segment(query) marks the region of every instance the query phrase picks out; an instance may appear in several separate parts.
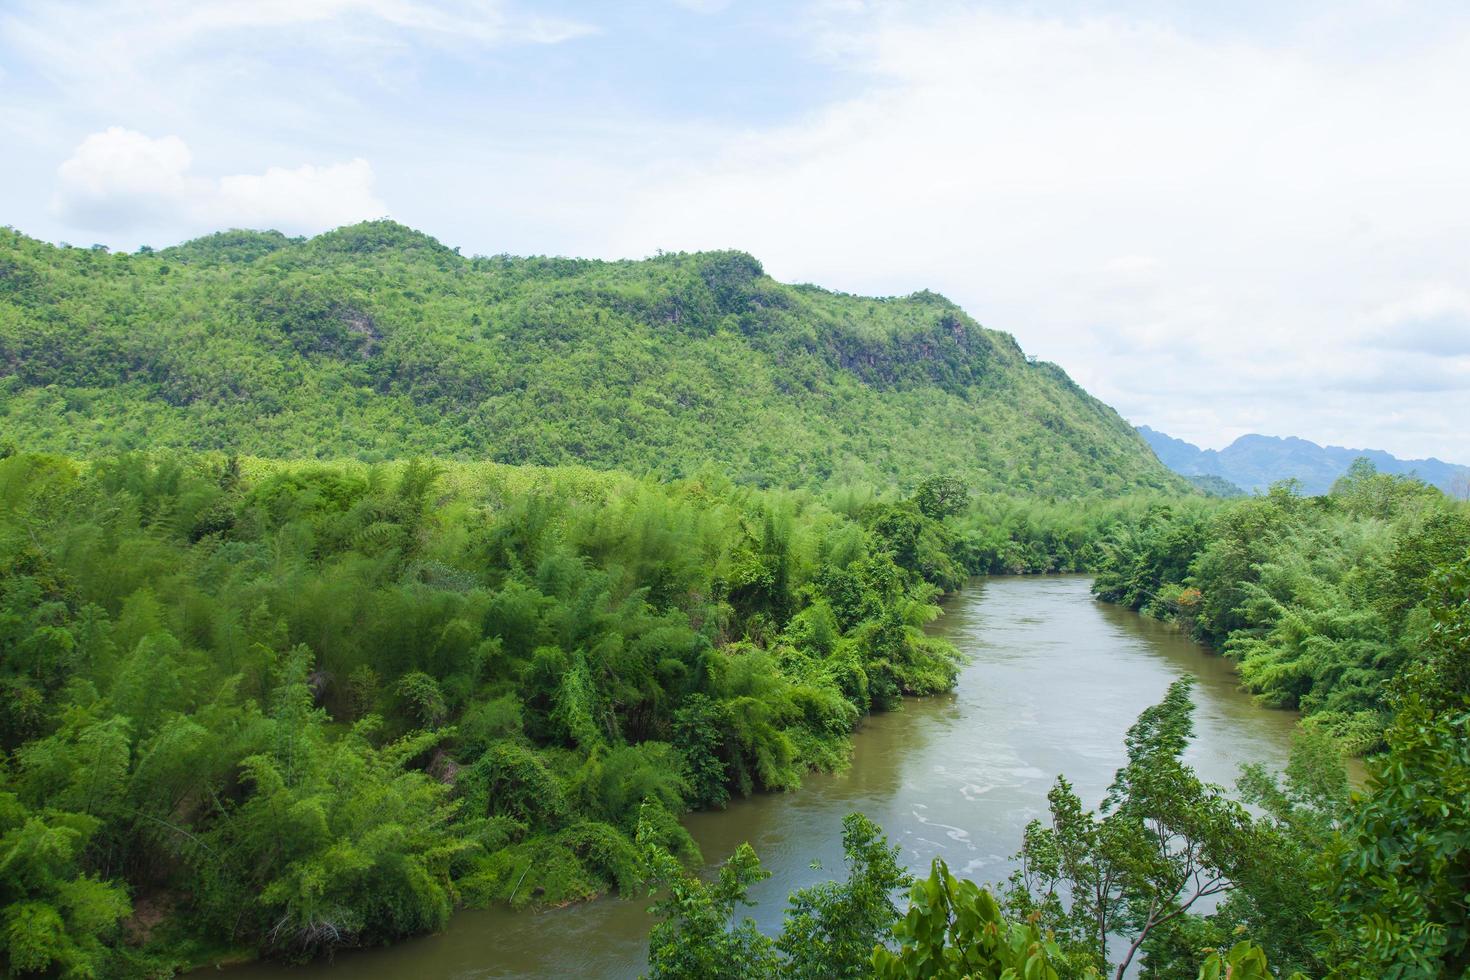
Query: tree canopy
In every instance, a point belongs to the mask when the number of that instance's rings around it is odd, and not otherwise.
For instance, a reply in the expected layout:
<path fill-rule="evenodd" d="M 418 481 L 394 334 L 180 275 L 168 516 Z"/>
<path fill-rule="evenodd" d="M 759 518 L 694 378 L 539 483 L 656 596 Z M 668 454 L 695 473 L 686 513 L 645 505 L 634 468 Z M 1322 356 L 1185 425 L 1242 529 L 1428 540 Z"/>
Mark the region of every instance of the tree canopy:
<path fill-rule="evenodd" d="M 929 476 L 957 476 L 974 489 L 1067 497 L 1149 490 L 1186 491 L 1125 421 L 1051 365 L 1028 361 L 1010 335 L 983 328 L 950 301 L 930 292 L 899 298 L 866 298 L 777 283 L 753 257 L 737 252 L 668 254 L 642 261 L 607 262 L 553 258 L 465 257 L 402 225 L 379 220 L 300 240 L 268 232 L 228 231 L 160 251 L 130 255 L 57 248 L 0 228 L 0 431 L 23 448 L 84 455 L 167 448 L 223 451 L 277 458 L 403 459 L 412 455 L 546 465 L 574 464 L 678 478 L 716 461 L 732 479 L 768 487 L 860 482 L 912 488 Z"/>

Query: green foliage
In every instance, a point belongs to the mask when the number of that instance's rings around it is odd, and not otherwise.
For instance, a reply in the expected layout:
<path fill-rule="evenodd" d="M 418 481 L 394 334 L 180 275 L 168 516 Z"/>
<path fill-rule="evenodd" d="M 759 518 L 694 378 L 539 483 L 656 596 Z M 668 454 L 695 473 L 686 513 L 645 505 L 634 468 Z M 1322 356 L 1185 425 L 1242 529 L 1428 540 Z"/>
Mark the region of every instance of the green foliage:
<path fill-rule="evenodd" d="M 907 913 L 892 927 L 899 949 L 876 948 L 872 954 L 873 975 L 886 980 L 966 977 L 1002 980 L 1013 977 L 1059 980 L 1063 957 L 1056 944 L 1046 938 L 1034 922 L 1008 921 L 995 897 L 972 881 L 955 879 L 943 861 L 935 859 L 929 877 L 914 884 Z"/>
<path fill-rule="evenodd" d="M 728 711 L 722 704 L 701 693 L 689 695 L 674 717 L 674 739 L 683 749 L 686 776 L 691 789 L 691 802 L 700 807 L 723 807 L 728 800 L 729 772 L 724 759 L 726 734 L 731 724 Z"/>
<path fill-rule="evenodd" d="M 1389 737 L 1389 760 L 1374 767 L 1371 793 L 1343 828 L 1347 844 L 1337 855 L 1334 869 L 1341 884 L 1329 892 L 1322 915 L 1339 933 L 1342 959 L 1367 973 L 1388 978 L 1459 976 L 1470 966 L 1470 931 L 1465 914 L 1465 896 L 1470 890 L 1470 825 L 1465 804 L 1470 800 L 1470 710 L 1435 717 L 1418 704 L 1405 705 Z"/>
<path fill-rule="evenodd" d="M 397 685 L 397 694 L 403 703 L 403 712 L 420 726 L 427 728 L 436 727 L 446 719 L 448 710 L 443 694 L 437 681 L 423 671 L 411 671 L 400 678 Z M 362 694 L 355 692 L 355 699 L 360 703 L 365 700 Z"/>
<path fill-rule="evenodd" d="M 1220 476 L 1211 474 L 1209 475 L 1193 475 L 1186 478 L 1192 486 L 1209 496 L 1223 498 L 1236 498 L 1246 496 L 1245 491 L 1229 480 Z"/>
<path fill-rule="evenodd" d="M 655 810 L 646 807 L 637 831 L 651 893 L 660 896 L 652 911 L 661 918 L 650 933 L 650 978 L 682 978 L 726 977 L 746 979 L 790 977 L 814 980 L 870 976 L 873 948 L 884 941 L 897 912 L 892 893 L 911 881 L 897 861 L 898 849 L 889 845 L 880 828 L 861 814 L 850 814 L 843 822 L 843 843 L 847 878 L 800 890 L 790 896 L 781 935 L 775 941 L 759 932 L 751 918 L 732 923 L 738 905 L 749 905 L 748 888 L 768 876 L 750 846 L 744 843 L 723 864 L 713 882 L 689 874 L 656 837 Z"/>
<path fill-rule="evenodd" d="M 918 508 L 925 516 L 935 520 L 942 520 L 960 513 L 966 510 L 970 501 L 969 487 L 955 477 L 931 477 L 920 484 L 915 494 L 915 501 Z"/>
<path fill-rule="evenodd" d="M 889 846 L 880 828 L 861 814 L 855 813 L 844 819 L 842 840 L 848 872 L 846 881 L 826 883 L 797 891 L 790 898 L 783 929 L 776 946 L 785 957 L 780 976 L 814 980 L 868 977 L 873 950 L 899 912 L 892 899 L 894 891 L 911 883 L 911 878 L 898 862 L 899 848 Z"/>
<path fill-rule="evenodd" d="M 690 807 L 723 805 L 732 795 L 795 788 L 806 771 L 846 765 L 850 735 L 865 712 L 952 685 L 956 653 L 920 630 L 937 611 L 924 564 L 902 569 L 862 515 L 837 512 L 807 492 L 753 490 L 710 474 L 666 484 L 614 474 L 457 464 L 284 464 L 221 456 L 124 455 L 82 465 L 21 452 L 0 461 L 0 693 L 11 707 L 0 723 L 19 806 L 91 820 L 76 874 L 135 894 L 162 923 L 142 930 L 139 954 L 164 971 L 207 949 L 247 948 L 295 959 L 439 928 L 457 903 L 557 904 L 635 887 L 640 873 L 632 836 L 643 812 L 649 841 L 687 861 L 698 853 L 676 818 Z M 937 543 L 932 562 L 951 561 L 940 523 L 900 500 L 919 538 Z M 118 946 L 110 922 L 94 938 Z"/>
<path fill-rule="evenodd" d="M 1463 555 L 1437 566 L 1425 578 L 1429 594 L 1426 600 L 1431 625 L 1426 645 L 1428 655 L 1419 673 L 1408 679 L 1409 690 L 1427 700 L 1430 705 L 1440 708 L 1458 708 L 1470 695 L 1470 547 Z"/>
<path fill-rule="evenodd" d="M 692 980 L 698 978 L 741 980 L 777 975 L 778 958 L 773 942 L 762 934 L 748 917 L 732 927 L 729 923 L 738 905 L 748 904 L 748 887 L 766 877 L 753 850 L 745 843 L 722 865 L 715 880 L 709 883 L 687 873 L 679 861 L 650 839 L 646 830 L 640 825 L 639 838 L 651 890 L 665 893 L 653 906 L 653 913 L 662 918 L 651 930 L 649 952 L 649 977 L 654 980 Z"/>
<path fill-rule="evenodd" d="M 1040 500 L 990 494 L 975 497 L 966 511 L 946 521 L 954 536 L 956 558 L 970 574 L 1018 574 L 1089 571 L 1101 575 L 1111 570 L 1106 544 L 1116 528 L 1139 524 L 1149 514 L 1163 508 L 1182 515 L 1203 515 L 1212 505 L 1200 498 L 1133 496 L 1108 499 Z"/>
<path fill-rule="evenodd" d="M 457 881 L 468 905 L 506 902 L 518 908 L 534 905 L 559 906 L 590 899 L 613 889 L 628 895 L 641 884 L 643 871 L 637 850 L 625 829 L 594 821 L 578 821 L 554 832 L 527 834 L 527 825 L 502 820 L 491 822 L 480 838 L 488 853 L 467 863 L 468 872 Z M 658 819 L 653 822 L 659 840 L 686 860 L 692 857 L 693 843 L 666 811 L 658 810 Z"/>
<path fill-rule="evenodd" d="M 132 911 L 124 888 L 85 873 L 84 851 L 99 829 L 102 821 L 89 815 L 51 810 L 35 811 L 24 806 L 14 793 L 0 791 L 0 960 L 9 976 L 41 974 L 73 978 L 108 977 L 115 958 L 106 943 L 116 932 L 117 923 Z"/>
<path fill-rule="evenodd" d="M 268 457 L 391 459 L 415 454 L 539 465 L 579 464 L 684 477 L 715 460 L 746 483 L 817 487 L 833 481 L 915 485 L 929 477 L 956 479 L 975 489 L 1082 497 L 1136 490 L 1187 491 L 1117 414 L 1081 390 L 1055 365 L 1030 362 L 1009 335 L 985 329 L 943 297 L 863 298 L 774 282 L 751 256 L 736 252 L 664 255 L 641 262 L 499 257 L 465 258 L 407 227 L 380 221 L 345 227 L 304 242 L 271 232 L 229 231 L 152 253 L 106 254 L 55 247 L 0 229 L 0 430 L 19 447 L 89 455 L 145 448 L 215 450 Z M 197 530 L 204 534 L 219 518 L 202 510 Z"/>
<path fill-rule="evenodd" d="M 459 773 L 456 786 L 473 813 L 507 817 L 522 823 L 551 828 L 559 827 L 568 817 L 569 807 L 562 784 L 538 755 L 527 746 L 507 741 L 491 743 L 473 764 Z"/>
<path fill-rule="evenodd" d="M 1290 485 L 1278 485 L 1268 495 L 1224 503 L 1153 506 L 1140 516 L 1125 516 L 1111 526 L 1100 549 L 1095 589 L 1100 598 L 1175 621 L 1238 662 L 1244 684 L 1270 704 L 1301 710 L 1359 754 L 1380 748 L 1390 709 L 1385 699 L 1387 682 L 1421 659 L 1436 610 L 1456 602 L 1437 586 L 1431 571 L 1470 552 L 1470 508 L 1411 478 L 1378 474 L 1364 461 L 1339 480 L 1329 495 L 1302 499 Z"/>
<path fill-rule="evenodd" d="M 1398 977 L 1463 973 L 1470 620 L 1470 512 L 1417 482 L 1355 466 L 1325 497 L 1302 498 L 1290 484 L 1246 500 L 1146 496 L 1186 492 L 1115 414 L 934 294 L 875 301 L 772 282 L 753 258 L 733 251 L 622 262 L 463 257 L 393 222 L 371 222 L 307 240 L 238 231 L 135 257 L 53 247 L 1 232 L 0 461 L 0 938 L 8 972 L 101 977 L 189 966 L 193 949 L 249 948 L 295 958 L 440 928 L 457 902 L 562 903 L 650 882 L 664 890 L 651 964 L 656 976 L 1059 976 L 1110 967 L 1109 935 L 1151 976 L 1201 975 L 1266 976 L 1266 967 Z M 1177 622 L 1237 660 L 1252 691 L 1311 717 L 1284 781 L 1254 770 L 1241 781 L 1254 818 L 1179 762 L 1190 728 L 1187 690 L 1175 689 L 1129 733 L 1129 761 L 1095 813 L 1061 780 L 1051 795 L 1051 825 L 1028 829 L 1006 916 L 990 894 L 935 865 L 887 944 L 901 870 L 878 829 L 856 815 L 843 826 L 849 878 L 795 894 L 779 940 L 730 922 L 761 870 L 745 848 L 709 883 L 685 873 L 697 853 L 677 816 L 746 793 L 794 788 L 810 768 L 839 769 L 861 716 L 954 685 L 958 654 L 924 634 L 938 596 L 973 574 L 1096 570 L 1099 596 Z M 1386 748 L 1364 798 L 1348 802 L 1333 737 L 1359 751 Z M 166 920 L 126 925 L 130 895 Z M 271 463 L 240 454 L 354 459 L 350 462 Z M 416 452 L 474 462 L 378 462 Z M 90 455 L 84 464 L 15 448 Z M 595 469 L 507 467 L 575 461 Z"/>
<path fill-rule="evenodd" d="M 1102 556 L 1093 589 L 1099 598 L 1143 611 L 1162 612 L 1181 602 L 1181 593 L 1166 593 L 1165 589 L 1183 582 L 1192 562 L 1204 544 L 1204 515 L 1200 508 L 1159 505 L 1148 510 L 1137 520 L 1116 525 L 1102 544 Z"/>
<path fill-rule="evenodd" d="M 1199 968 L 1198 980 L 1274 980 L 1263 950 L 1247 941 L 1241 941 L 1224 951 L 1217 949 L 1210 952 Z"/>
<path fill-rule="evenodd" d="M 1238 784 L 1242 799 L 1264 812 L 1257 822 L 1256 859 L 1239 870 L 1237 886 L 1209 919 L 1214 934 L 1205 941 L 1194 941 L 1175 951 L 1177 960 L 1193 961 L 1195 950 L 1207 945 L 1222 944 L 1241 931 L 1269 952 L 1271 960 L 1281 971 L 1320 975 L 1326 972 L 1327 946 L 1314 921 L 1317 900 L 1315 878 L 1321 856 L 1333 847 L 1339 825 L 1351 811 L 1347 773 L 1338 741 L 1322 728 L 1302 728 L 1293 741 L 1289 763 L 1281 779 L 1259 766 L 1246 766 Z M 1162 942 L 1150 948 L 1150 962 L 1166 966 L 1169 958 Z"/>
<path fill-rule="evenodd" d="M 1368 792 L 1343 822 L 1341 837 L 1325 858 L 1323 901 L 1318 912 L 1333 942 L 1337 969 L 1344 974 L 1401 978 L 1463 975 L 1470 967 L 1470 922 L 1465 913 L 1465 896 L 1470 893 L 1470 688 L 1464 686 L 1466 661 L 1470 659 L 1470 563 L 1469 559 L 1443 569 L 1437 578 L 1444 602 L 1436 606 L 1431 658 L 1401 682 L 1396 717 L 1385 737 L 1389 752 L 1370 763 Z"/>
<path fill-rule="evenodd" d="M 1255 817 L 1217 788 L 1203 783 L 1180 760 L 1193 732 L 1190 681 L 1175 682 L 1160 703 L 1144 711 L 1124 739 L 1128 757 L 1098 811 L 1089 813 L 1063 777 L 1049 795 L 1051 823 L 1032 822 L 1026 832 L 1018 870 L 1000 902 L 974 882 L 959 881 L 936 859 L 928 879 L 915 885 L 909 911 L 893 928 L 900 947 L 875 949 L 872 962 L 877 977 L 1098 977 L 1106 971 L 1121 980 L 1142 953 L 1141 977 L 1273 977 L 1267 958 L 1296 980 L 1330 971 L 1331 945 L 1350 932 L 1358 909 L 1328 913 L 1320 900 L 1350 893 L 1355 901 L 1376 900 L 1379 885 L 1345 884 L 1340 867 L 1322 862 L 1322 853 L 1358 853 L 1341 839 L 1338 825 L 1352 813 L 1345 772 L 1335 743 L 1320 730 L 1298 738 L 1283 781 L 1255 766 L 1241 778 L 1242 795 L 1264 812 Z M 1385 973 L 1339 955 L 1336 976 L 1458 975 L 1451 972 Z M 1227 896 L 1212 912 L 1201 914 L 1204 898 Z M 1117 940 L 1127 947 L 1116 963 L 1108 947 Z M 1424 854 L 1436 851 L 1419 841 L 1409 851 Z M 1448 899 L 1459 882 L 1451 881 L 1441 895 Z"/>
<path fill-rule="evenodd" d="M 1186 915 L 1201 900 L 1228 892 L 1247 876 L 1260 853 L 1260 833 L 1243 807 L 1226 797 L 1220 788 L 1202 783 L 1180 759 L 1192 733 L 1191 681 L 1175 681 L 1162 702 L 1144 711 L 1126 736 L 1128 763 L 1120 769 L 1098 813 L 1087 812 L 1064 778 L 1049 795 L 1052 825 L 1030 824 L 1006 901 L 1014 916 L 1037 922 L 1056 935 L 1061 949 L 1074 968 L 1110 969 L 1114 966 L 1109 948 L 1114 936 L 1126 944 L 1115 970 L 1119 980 L 1160 928 Z"/>
<path fill-rule="evenodd" d="M 287 660 L 271 713 L 270 751 L 241 760 L 247 799 L 215 822 L 201 843 L 199 899 L 207 916 L 289 956 L 302 957 L 365 939 L 384 941 L 443 926 L 454 906 L 451 860 L 469 845 L 447 827 L 455 814 L 444 787 L 422 772 L 405 769 L 405 764 L 431 747 L 436 738 L 425 736 L 376 748 L 368 741 L 376 722 L 367 720 L 339 739 L 327 740 L 323 714 L 312 708 L 306 672 L 309 655 L 300 647 Z"/>
<path fill-rule="evenodd" d="M 1470 780 L 1470 560 L 1465 509 L 1412 480 L 1381 476 L 1362 464 L 1337 483 L 1331 496 L 1304 501 L 1286 489 L 1223 509 L 1206 527 L 1205 544 L 1182 577 L 1202 594 L 1197 630 L 1224 630 L 1227 652 L 1242 658 L 1242 677 L 1272 698 L 1316 711 L 1297 742 L 1283 783 L 1259 769 L 1247 770 L 1240 785 L 1245 799 L 1265 811 L 1252 832 L 1254 858 L 1229 870 L 1233 893 L 1211 917 L 1180 919 L 1149 943 L 1145 972 L 1174 976 L 1202 945 L 1219 945 L 1245 930 L 1285 969 L 1336 976 L 1393 978 L 1459 976 L 1470 968 L 1470 939 L 1464 909 Z M 1343 732 L 1362 732 L 1347 748 L 1384 747 L 1370 763 L 1366 791 L 1349 799 L 1339 754 Z M 1206 967 L 1225 969 L 1218 954 Z M 1240 970 L 1264 970 L 1242 959 Z"/>

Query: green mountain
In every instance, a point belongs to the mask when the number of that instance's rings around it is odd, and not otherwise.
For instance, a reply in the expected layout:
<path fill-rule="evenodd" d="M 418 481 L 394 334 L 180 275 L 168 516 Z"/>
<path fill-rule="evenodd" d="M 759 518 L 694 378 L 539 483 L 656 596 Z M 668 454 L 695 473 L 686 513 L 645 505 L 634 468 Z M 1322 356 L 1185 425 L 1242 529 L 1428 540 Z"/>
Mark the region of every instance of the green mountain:
<path fill-rule="evenodd" d="M 1246 492 L 1238 486 L 1223 477 L 1211 473 L 1201 475 L 1190 475 L 1186 477 L 1190 484 L 1208 496 L 1223 498 L 1233 498 L 1246 496 Z"/>
<path fill-rule="evenodd" d="M 134 448 L 188 447 L 275 457 L 349 457 L 371 460 L 420 454 L 515 463 L 570 463 L 677 475 L 711 462 L 745 482 L 812 486 L 833 480 L 912 485 L 931 474 L 957 475 L 975 487 L 1064 496 L 1183 487 L 1118 414 L 1083 391 L 1056 365 L 1028 360 L 1011 336 L 983 328 L 954 304 L 928 291 L 901 298 L 865 298 L 771 280 L 755 259 L 738 251 L 663 255 L 648 260 L 607 262 L 556 258 L 467 257 L 399 224 L 383 221 L 347 227 L 304 241 L 272 232 L 227 231 L 165 250 L 125 254 L 52 246 L 9 230 L 0 232 L 0 432 L 22 447 L 85 454 Z"/>

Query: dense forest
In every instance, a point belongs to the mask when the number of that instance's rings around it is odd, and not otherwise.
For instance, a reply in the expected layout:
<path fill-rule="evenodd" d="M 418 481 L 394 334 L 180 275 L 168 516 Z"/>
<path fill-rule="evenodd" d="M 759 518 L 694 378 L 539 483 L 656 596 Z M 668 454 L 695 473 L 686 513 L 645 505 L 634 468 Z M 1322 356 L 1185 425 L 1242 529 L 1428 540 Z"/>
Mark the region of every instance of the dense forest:
<path fill-rule="evenodd" d="M 437 929 L 462 904 L 544 905 L 653 888 L 661 895 L 650 960 L 654 976 L 1001 976 L 1005 967 L 1070 978 L 1141 959 L 1145 976 L 1222 975 L 1402 976 L 1457 975 L 1470 953 L 1463 912 L 1470 713 L 1470 511 L 1423 484 L 1358 467 L 1325 497 L 1301 498 L 1289 485 L 1248 500 L 1145 498 L 1058 503 L 971 494 L 958 479 L 928 479 L 913 492 L 759 490 L 706 471 L 671 482 L 582 469 L 451 463 L 286 463 L 211 454 L 125 454 L 82 463 L 34 452 L 0 458 L 0 686 L 6 766 L 0 773 L 0 911 L 8 970 L 75 976 L 164 975 L 183 966 L 257 953 L 293 960 Z M 959 654 L 923 631 L 939 595 L 977 573 L 1092 569 L 1101 596 L 1180 623 L 1240 662 L 1243 681 L 1273 703 L 1302 707 L 1309 720 L 1286 775 L 1251 770 L 1234 793 L 1202 783 L 1179 759 L 1192 727 L 1187 683 L 1138 720 L 1112 792 L 1093 812 L 1059 779 L 1048 819 L 1027 831 L 1011 882 L 966 883 L 941 866 L 912 883 L 876 826 L 855 814 L 845 828 L 849 877 L 794 895 L 781 937 L 732 921 L 760 862 L 743 848 L 712 882 L 689 876 L 696 849 L 677 817 L 748 793 L 796 788 L 805 772 L 846 766 L 849 736 L 865 715 L 953 685 Z M 1343 749 L 1372 755 L 1367 793 L 1349 798 Z M 1194 907 L 1201 893 L 1225 898 L 1208 915 Z M 907 912 L 894 891 L 913 885 Z"/>
<path fill-rule="evenodd" d="M 1186 489 L 1115 412 L 1080 389 L 1054 364 L 1031 362 L 1008 334 L 984 329 L 952 303 L 930 292 L 894 299 L 863 298 L 774 282 L 751 256 L 735 252 L 668 254 L 640 262 L 462 256 L 424 235 L 382 220 L 300 240 L 273 233 L 226 232 L 163 250 L 128 255 L 54 246 L 0 229 L 0 430 L 26 447 L 72 455 L 171 448 L 374 461 L 426 456 L 545 465 L 575 464 L 679 477 L 714 461 L 735 481 L 787 487 L 862 482 L 913 487 L 929 476 L 955 475 L 975 489 L 1060 496 Z"/>
<path fill-rule="evenodd" d="M 1268 704 L 1304 711 L 1308 725 L 1324 725 L 1357 754 L 1380 749 L 1388 720 L 1387 683 L 1420 661 L 1434 623 L 1434 612 L 1454 596 L 1436 587 L 1435 570 L 1470 554 L 1470 507 L 1415 479 L 1376 472 L 1372 464 L 1361 460 L 1323 496 L 1302 497 L 1293 483 L 1280 483 L 1267 494 L 1215 506 L 1183 501 L 1151 507 L 1142 519 L 1117 523 L 1101 542 L 1095 587 L 1100 597 L 1176 622 L 1239 664 L 1242 682 Z"/>
<path fill-rule="evenodd" d="M 607 893 L 657 895 L 649 964 L 654 977 L 1086 977 L 1460 977 L 1470 966 L 1470 505 L 1363 461 L 1317 497 L 1288 482 L 1247 498 L 1219 479 L 1192 486 L 1168 472 L 1117 414 L 936 294 L 874 300 L 774 282 L 742 252 L 665 255 L 639 262 L 467 257 L 392 222 L 371 222 L 305 240 L 238 231 L 132 255 L 50 246 L 6 230 L 0 244 L 0 964 L 12 975 L 148 978 L 253 955 L 297 961 L 437 930 L 463 905 L 555 906 Z M 1127 760 L 1094 810 L 1060 773 L 1043 818 L 1026 829 L 1008 882 L 965 882 L 941 862 L 913 881 L 878 826 L 856 813 L 843 825 L 847 877 L 792 894 L 782 933 L 768 937 L 736 913 L 764 872 L 747 846 L 707 878 L 680 816 L 847 766 L 852 735 L 868 715 L 953 688 L 962 655 L 925 631 L 940 598 L 977 574 L 1092 572 L 1097 597 L 1173 623 L 1238 664 L 1241 683 L 1265 703 L 1304 714 L 1287 771 L 1247 770 L 1233 789 L 1206 784 L 1181 760 L 1193 730 L 1190 684 L 1178 683 L 1127 732 Z M 1367 784 L 1350 793 L 1343 757 L 1365 758 Z"/>
<path fill-rule="evenodd" d="M 1097 593 L 1189 628 L 1239 662 L 1245 682 L 1269 701 L 1309 711 L 1283 774 L 1247 766 L 1233 789 L 1204 783 L 1181 758 L 1193 734 L 1191 680 L 1181 680 L 1126 733 L 1127 760 L 1099 805 L 1090 810 L 1062 774 L 1048 797 L 1048 817 L 1028 826 L 1008 882 L 959 880 L 941 859 L 918 881 L 905 872 L 880 830 L 855 813 L 844 827 L 848 877 L 791 895 L 781 935 L 767 938 L 735 912 L 763 871 L 748 847 L 726 862 L 713 888 L 684 878 L 650 845 L 655 874 L 675 878 L 650 947 L 656 977 L 1076 978 L 1127 975 L 1131 965 L 1149 979 L 1444 978 L 1470 976 L 1470 697 L 1470 508 L 1413 479 L 1378 473 L 1364 460 L 1323 496 L 1304 498 L 1288 483 L 1263 497 L 1224 504 L 1176 500 L 1111 515 L 1095 560 Z M 1371 752 L 1362 790 L 1350 791 L 1344 751 Z M 894 890 L 911 889 L 907 909 L 894 903 Z"/>
<path fill-rule="evenodd" d="M 3 900 L 10 968 L 106 976 L 250 948 L 293 958 L 441 927 L 457 903 L 555 904 L 636 886 L 635 826 L 682 858 L 693 848 L 676 815 L 739 794 L 796 787 L 804 771 L 844 766 L 849 735 L 863 715 L 953 684 L 957 652 L 921 632 L 940 590 L 963 580 L 962 544 L 940 520 L 967 505 L 957 484 L 934 480 L 911 499 L 842 499 L 839 510 L 803 491 L 759 491 L 707 475 L 669 484 L 583 470 L 423 464 L 280 464 L 220 457 L 118 457 L 85 464 L 20 453 L 0 461 L 0 641 L 3 645 L 3 849 L 9 851 Z"/>

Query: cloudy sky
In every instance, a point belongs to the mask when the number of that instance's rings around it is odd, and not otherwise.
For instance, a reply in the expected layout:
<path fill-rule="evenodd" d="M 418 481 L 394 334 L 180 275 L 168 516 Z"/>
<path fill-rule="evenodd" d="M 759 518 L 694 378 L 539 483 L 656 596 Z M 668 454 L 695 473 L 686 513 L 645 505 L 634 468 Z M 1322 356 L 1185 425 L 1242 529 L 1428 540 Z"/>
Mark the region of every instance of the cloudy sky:
<path fill-rule="evenodd" d="M 1470 463 L 1470 6 L 1385 0 L 894 3 L 661 0 L 628 3 L 510 0 L 7 0 L 0 13 L 0 221 L 47 240 L 128 248 L 165 245 L 226 226 L 273 227 L 298 235 L 387 214 L 468 252 L 636 257 L 662 250 L 742 247 L 778 278 L 879 295 L 935 288 L 1065 370 L 1132 420 L 1215 448 L 1250 430 Z"/>

